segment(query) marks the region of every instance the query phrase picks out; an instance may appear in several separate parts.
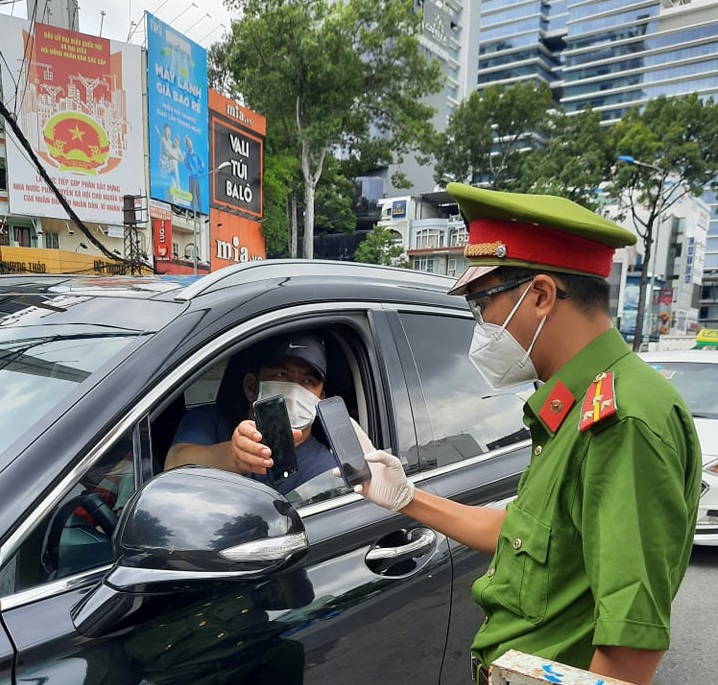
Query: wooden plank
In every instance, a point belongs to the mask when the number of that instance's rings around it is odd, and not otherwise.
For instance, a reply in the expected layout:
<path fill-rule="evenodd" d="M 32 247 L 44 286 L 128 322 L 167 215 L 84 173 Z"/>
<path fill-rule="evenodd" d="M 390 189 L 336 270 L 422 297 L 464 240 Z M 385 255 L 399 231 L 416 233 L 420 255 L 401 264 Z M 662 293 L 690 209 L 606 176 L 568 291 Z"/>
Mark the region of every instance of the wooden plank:
<path fill-rule="evenodd" d="M 490 669 L 489 680 L 490 685 L 535 685 L 541 683 L 553 683 L 563 685 L 632 685 L 625 681 L 598 675 L 590 672 L 543 658 L 527 654 L 514 650 L 510 650 L 493 662 Z"/>

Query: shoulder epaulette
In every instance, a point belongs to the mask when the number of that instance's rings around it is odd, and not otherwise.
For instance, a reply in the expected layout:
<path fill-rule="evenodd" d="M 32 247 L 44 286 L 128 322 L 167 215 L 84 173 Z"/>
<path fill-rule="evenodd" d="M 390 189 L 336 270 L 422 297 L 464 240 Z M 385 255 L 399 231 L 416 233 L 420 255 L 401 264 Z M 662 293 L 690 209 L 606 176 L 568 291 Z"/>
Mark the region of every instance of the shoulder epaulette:
<path fill-rule="evenodd" d="M 587 391 L 582 408 L 579 428 L 583 433 L 600 422 L 616 413 L 616 402 L 614 390 L 614 374 L 610 371 L 598 373 Z"/>

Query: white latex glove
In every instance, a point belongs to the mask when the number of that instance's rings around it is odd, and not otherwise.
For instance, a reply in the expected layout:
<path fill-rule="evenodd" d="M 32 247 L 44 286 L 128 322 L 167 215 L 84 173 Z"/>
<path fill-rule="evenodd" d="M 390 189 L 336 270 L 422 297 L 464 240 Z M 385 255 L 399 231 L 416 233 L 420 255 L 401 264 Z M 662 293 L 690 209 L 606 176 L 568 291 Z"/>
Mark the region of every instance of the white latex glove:
<path fill-rule="evenodd" d="M 399 511 L 408 505 L 414 497 L 414 484 L 407 480 L 400 459 L 382 450 L 366 453 L 365 458 L 369 466 L 372 476 L 370 480 L 354 487 L 354 491 L 362 495 L 366 499 L 386 509 L 393 511 Z"/>

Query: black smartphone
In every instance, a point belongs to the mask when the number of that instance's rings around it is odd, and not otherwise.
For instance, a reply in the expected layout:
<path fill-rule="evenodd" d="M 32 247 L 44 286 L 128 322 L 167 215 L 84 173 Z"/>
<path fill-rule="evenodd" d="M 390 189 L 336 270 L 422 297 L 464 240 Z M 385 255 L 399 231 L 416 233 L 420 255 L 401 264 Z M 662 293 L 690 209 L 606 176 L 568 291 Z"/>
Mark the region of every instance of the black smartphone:
<path fill-rule="evenodd" d="M 331 450 L 339 466 L 342 477 L 346 485 L 351 488 L 370 479 L 371 475 L 368 465 L 364 458 L 364 453 L 351 421 L 346 406 L 342 397 L 336 396 L 318 401 L 316 410 Z"/>
<path fill-rule="evenodd" d="M 298 463 L 291 426 L 286 407 L 284 398 L 280 393 L 269 397 L 257 400 L 253 404 L 253 410 L 255 423 L 262 436 L 262 443 L 270 448 L 272 452 L 273 465 L 267 472 L 269 481 L 274 485 L 281 482 L 298 471 Z"/>

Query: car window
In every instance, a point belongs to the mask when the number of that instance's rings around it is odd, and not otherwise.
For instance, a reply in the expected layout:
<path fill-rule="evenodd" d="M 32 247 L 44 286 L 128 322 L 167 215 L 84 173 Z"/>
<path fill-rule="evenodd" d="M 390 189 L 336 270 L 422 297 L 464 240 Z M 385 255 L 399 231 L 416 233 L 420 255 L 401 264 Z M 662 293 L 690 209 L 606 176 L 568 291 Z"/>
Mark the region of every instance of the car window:
<path fill-rule="evenodd" d="M 676 361 L 666 360 L 668 361 L 652 361 L 648 363 L 674 384 L 685 401 L 694 417 L 718 418 L 718 394 L 716 390 L 718 386 L 718 364 L 698 362 Z"/>
<path fill-rule="evenodd" d="M 430 439 L 423 450 L 429 460 L 428 467 L 439 467 L 473 457 L 530 438 L 529 432 L 523 424 L 523 403 L 534 390 L 532 383 L 497 391 L 490 388 L 469 361 L 468 354 L 474 327 L 474 319 L 418 313 L 401 313 L 400 319 L 411 348 L 430 422 Z"/>
<path fill-rule="evenodd" d="M 0 571 L 0 596 L 6 595 L 110 563 L 112 559 L 111 537 L 118 517 L 135 490 L 135 472 L 132 433 L 128 432 L 79 478 L 58 504 L 45 516 L 25 539 L 11 559 Z"/>
<path fill-rule="evenodd" d="M 152 419 L 153 452 L 159 467 L 163 469 L 167 453 L 174 443 L 210 445 L 229 441 L 237 424 L 249 416 L 250 407 L 243 385 L 245 374 L 255 372 L 256 360 L 262 358 L 262 349 L 266 347 L 268 338 L 264 337 L 261 342 L 246 341 L 241 346 L 196 372 L 193 380 L 182 389 L 181 393 L 165 403 Z M 359 359 L 362 353 L 357 336 L 350 333 L 346 327 L 323 326 L 320 332 L 326 347 L 328 374 L 324 388 L 325 396 L 341 395 L 351 415 L 368 434 L 367 394 L 362 386 Z M 304 446 L 300 446 L 300 474 L 276 488 L 298 507 L 332 498 L 350 491 L 330 472 L 335 464 L 318 421 L 315 421 L 310 438 Z M 302 467 L 302 454 L 306 460 Z"/>

